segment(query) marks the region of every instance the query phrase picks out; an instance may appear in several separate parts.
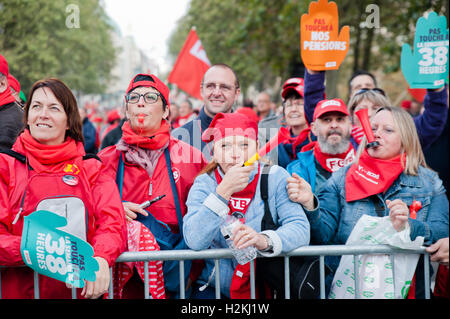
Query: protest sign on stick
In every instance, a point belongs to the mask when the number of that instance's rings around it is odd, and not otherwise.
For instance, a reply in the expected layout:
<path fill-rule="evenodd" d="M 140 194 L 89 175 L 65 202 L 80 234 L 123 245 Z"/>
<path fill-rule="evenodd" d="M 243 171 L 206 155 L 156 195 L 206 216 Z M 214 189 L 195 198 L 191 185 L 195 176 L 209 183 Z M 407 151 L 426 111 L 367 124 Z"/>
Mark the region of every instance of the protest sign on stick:
<path fill-rule="evenodd" d="M 73 235 L 59 229 L 67 224 L 67 220 L 63 217 L 49 211 L 41 210 L 24 217 L 24 223 L 21 241 L 21 255 L 26 265 L 38 273 L 66 283 L 78 288 L 82 288 L 85 284 L 85 280 L 94 281 L 96 277 L 95 272 L 99 270 L 99 265 L 93 256 L 94 252 L 92 246 L 85 241 Z"/>
<path fill-rule="evenodd" d="M 421 88 L 436 89 L 442 87 L 448 78 L 449 72 L 448 68 L 449 48 L 449 33 L 445 16 L 439 16 L 434 12 L 430 12 L 427 18 L 423 17 L 419 18 L 416 24 L 416 30 L 414 40 L 414 53 L 408 43 L 403 44 L 401 56 L 401 67 L 403 74 L 411 89 Z"/>
<path fill-rule="evenodd" d="M 303 14 L 301 18 L 300 42 L 301 46 L 301 57 L 305 66 L 309 69 L 318 71 L 325 70 L 337 70 L 345 57 L 349 48 L 349 26 L 344 26 L 339 33 L 339 22 L 338 9 L 335 2 L 328 2 L 328 0 L 318 0 L 320 1 L 310 3 L 308 14 Z"/>

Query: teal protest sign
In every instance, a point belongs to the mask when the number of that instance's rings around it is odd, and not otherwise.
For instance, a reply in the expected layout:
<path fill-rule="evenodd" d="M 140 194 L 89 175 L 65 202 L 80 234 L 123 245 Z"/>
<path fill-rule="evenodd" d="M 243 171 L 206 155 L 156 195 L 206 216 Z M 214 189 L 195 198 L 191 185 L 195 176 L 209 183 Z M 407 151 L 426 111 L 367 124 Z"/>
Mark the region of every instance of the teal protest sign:
<path fill-rule="evenodd" d="M 67 220 L 63 217 L 45 210 L 39 210 L 25 217 L 21 241 L 21 254 L 25 264 L 40 274 L 47 276 L 66 283 L 78 288 L 84 287 L 84 280 L 95 281 L 95 273 L 99 268 L 98 262 L 93 257 L 93 249 L 90 244 L 75 236 L 59 229 L 67 224 Z"/>
<path fill-rule="evenodd" d="M 422 17 L 418 19 L 416 26 L 416 31 L 414 41 L 414 53 L 412 53 L 411 48 L 409 44 L 403 44 L 401 56 L 401 68 L 405 78 L 411 88 L 427 88 L 434 89 L 442 87 L 447 80 L 449 72 L 448 68 L 449 48 L 449 33 L 445 16 L 439 16 L 434 12 L 429 12 L 428 18 Z"/>

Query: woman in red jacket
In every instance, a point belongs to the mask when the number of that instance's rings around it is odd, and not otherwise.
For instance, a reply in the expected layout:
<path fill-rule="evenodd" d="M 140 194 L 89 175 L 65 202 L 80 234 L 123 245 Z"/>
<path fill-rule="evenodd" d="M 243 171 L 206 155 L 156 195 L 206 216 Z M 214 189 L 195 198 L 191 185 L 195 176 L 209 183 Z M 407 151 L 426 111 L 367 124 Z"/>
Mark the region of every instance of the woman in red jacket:
<path fill-rule="evenodd" d="M 185 203 L 190 189 L 196 176 L 206 163 L 202 153 L 188 144 L 170 136 L 170 124 L 167 119 L 169 114 L 169 89 L 162 81 L 152 74 L 138 74 L 131 81 L 125 95 L 127 120 L 122 127 L 123 133 L 122 138 L 117 144 L 104 149 L 98 154 L 110 175 L 115 178 L 122 196 L 123 204 L 128 222 L 128 249 L 139 239 L 130 238 L 136 233 L 131 231 L 131 227 L 142 227 L 134 223 L 136 219 L 140 220 L 144 217 L 155 218 L 158 225 L 165 224 L 172 234 L 180 234 L 182 219 L 186 212 L 186 207 Z M 143 285 L 138 276 L 132 276 L 135 267 L 130 267 L 131 271 L 126 278 L 118 278 L 119 283 L 128 282 L 124 290 L 120 292 L 119 297 L 128 298 L 143 297 Z M 157 198 L 163 198 L 155 202 L 146 210 L 139 206 L 145 202 Z M 173 295 L 178 291 L 167 285 L 172 284 L 165 278 L 165 289 Z M 160 298 L 162 294 L 151 290 L 152 298 Z M 159 239 L 168 240 L 157 236 L 154 229 L 150 230 L 162 246 Z M 142 280 L 143 272 L 138 266 L 138 271 Z M 145 248 L 135 248 L 140 251 Z"/>
<path fill-rule="evenodd" d="M 69 88 L 57 78 L 37 81 L 32 88 L 24 110 L 26 128 L 18 137 L 12 149 L 0 155 L 0 266 L 7 266 L 1 269 L 1 294 L 3 298 L 34 298 L 33 271 L 27 267 L 14 267 L 24 265 L 20 251 L 24 217 L 38 210 L 48 210 L 65 217 L 68 221 L 63 230 L 88 242 L 93 248 L 95 257 L 99 266 L 94 283 L 87 280 L 83 289 L 77 289 L 77 295 L 86 298 L 97 298 L 107 292 L 110 281 L 109 268 L 124 249 L 125 237 L 125 222 L 123 209 L 114 179 L 103 173 L 101 161 L 85 155 L 83 144 L 82 127 L 76 100 Z M 64 283 L 40 274 L 39 278 L 40 298 L 71 298 L 71 291 Z"/>

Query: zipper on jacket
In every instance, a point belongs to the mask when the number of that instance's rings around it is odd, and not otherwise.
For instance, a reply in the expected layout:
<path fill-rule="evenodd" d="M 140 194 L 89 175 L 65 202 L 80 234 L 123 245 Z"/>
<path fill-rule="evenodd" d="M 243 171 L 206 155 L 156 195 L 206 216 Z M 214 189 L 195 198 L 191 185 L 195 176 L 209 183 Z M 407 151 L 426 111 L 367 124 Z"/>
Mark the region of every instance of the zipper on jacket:
<path fill-rule="evenodd" d="M 25 188 L 25 190 L 22 197 L 21 204 L 20 208 L 12 223 L 12 225 L 15 225 L 17 222 L 23 210 L 23 206 L 24 202 L 27 189 L 28 185 L 28 183 Z"/>
<path fill-rule="evenodd" d="M 209 285 L 210 284 L 213 277 L 215 273 L 216 269 L 216 267 L 214 266 L 210 275 L 207 282 L 206 282 L 203 286 L 199 287 L 199 291 L 204 291 Z"/>

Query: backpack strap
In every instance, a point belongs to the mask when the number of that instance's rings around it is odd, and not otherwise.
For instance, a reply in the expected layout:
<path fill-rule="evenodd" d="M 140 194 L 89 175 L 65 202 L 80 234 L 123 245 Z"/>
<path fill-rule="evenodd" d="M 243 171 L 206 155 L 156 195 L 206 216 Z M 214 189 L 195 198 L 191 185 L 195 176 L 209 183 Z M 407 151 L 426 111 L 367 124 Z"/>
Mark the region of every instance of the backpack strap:
<path fill-rule="evenodd" d="M 180 203 L 173 174 L 170 158 L 169 148 L 168 147 L 164 150 L 164 154 L 169 177 L 174 200 L 175 204 L 176 211 L 179 227 L 179 231 L 181 235 L 182 233 L 183 220 L 181 210 Z"/>
<path fill-rule="evenodd" d="M 269 174 L 271 167 L 271 165 L 264 165 L 261 176 L 261 185 L 260 183 L 261 198 L 263 199 L 264 205 L 264 215 L 262 219 L 261 226 L 261 231 L 266 230 L 275 230 L 278 228 L 277 227 L 274 222 L 271 214 L 268 199 L 269 199 L 268 192 L 268 182 Z"/>
<path fill-rule="evenodd" d="M 102 162 L 100 158 L 95 154 L 91 153 L 88 153 L 83 156 L 83 160 L 85 160 L 92 159 L 92 158 L 97 160 L 101 162 Z"/>
<path fill-rule="evenodd" d="M 32 170 L 34 170 L 33 169 L 27 161 L 26 156 L 11 149 L 2 149 L 1 148 L 0 153 L 6 154 L 14 158 L 24 164 L 27 164 L 29 169 Z"/>
<path fill-rule="evenodd" d="M 123 156 L 124 158 L 124 154 L 122 151 L 119 156 L 119 160 L 116 175 L 116 183 L 118 187 L 120 195 L 121 200 L 122 198 L 123 185 L 124 167 L 124 161 Z"/>

